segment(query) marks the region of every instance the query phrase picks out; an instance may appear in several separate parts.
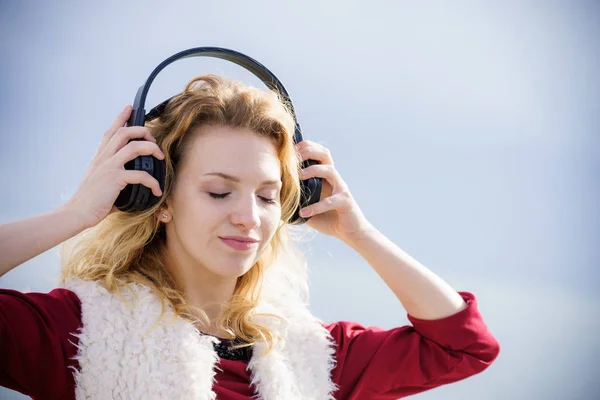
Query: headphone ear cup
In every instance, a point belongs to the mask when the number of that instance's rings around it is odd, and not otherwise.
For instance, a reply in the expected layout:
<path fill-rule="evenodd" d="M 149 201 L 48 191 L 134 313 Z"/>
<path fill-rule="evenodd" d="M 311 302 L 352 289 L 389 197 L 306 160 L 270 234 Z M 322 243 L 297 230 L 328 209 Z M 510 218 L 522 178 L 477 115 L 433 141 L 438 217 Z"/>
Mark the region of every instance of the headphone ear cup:
<path fill-rule="evenodd" d="M 161 199 L 152 193 L 151 189 L 141 184 L 129 184 L 121 191 L 114 204 L 118 209 L 125 212 L 142 211 L 152 207 Z M 165 165 L 164 161 L 159 160 L 152 156 L 139 156 L 125 164 L 125 170 L 139 170 L 147 172 L 156 179 L 159 183 L 162 192 L 164 191 L 165 179 Z"/>
<path fill-rule="evenodd" d="M 154 166 L 153 171 L 153 177 L 158 181 L 160 189 L 164 193 L 166 178 L 166 164 L 164 160 L 159 160 L 153 156 L 149 156 L 153 159 Z M 155 196 L 149 188 L 150 196 L 149 202 L 146 208 L 149 208 L 154 205 L 159 201 L 161 197 Z"/>
<path fill-rule="evenodd" d="M 315 177 L 300 181 L 301 199 L 294 213 L 288 224 L 297 225 L 303 224 L 311 218 L 309 217 L 301 217 L 299 213 L 300 209 L 316 203 L 320 201 L 322 186 L 322 178 L 313 178 Z M 305 160 L 302 165 L 303 169 L 315 164 L 319 164 L 319 162 L 314 160 Z"/>
<path fill-rule="evenodd" d="M 127 212 L 135 211 L 136 207 L 136 201 L 138 194 L 141 185 L 137 184 L 128 184 L 120 193 L 114 203 L 114 204 L 120 211 Z M 136 157 L 135 159 L 131 160 L 124 165 L 125 170 L 140 170 L 142 164 L 141 157 Z"/>

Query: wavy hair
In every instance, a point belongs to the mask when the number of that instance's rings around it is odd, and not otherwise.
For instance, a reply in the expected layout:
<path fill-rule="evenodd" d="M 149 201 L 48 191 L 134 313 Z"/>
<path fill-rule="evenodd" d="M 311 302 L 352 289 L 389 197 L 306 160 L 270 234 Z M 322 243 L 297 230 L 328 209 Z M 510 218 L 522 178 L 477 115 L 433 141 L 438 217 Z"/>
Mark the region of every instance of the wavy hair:
<path fill-rule="evenodd" d="M 293 227 L 287 223 L 293 214 L 300 199 L 299 175 L 300 157 L 294 145 L 294 121 L 287 104 L 274 92 L 250 87 L 236 81 L 212 75 L 202 75 L 188 82 L 183 92 L 169 102 L 160 117 L 146 124 L 165 156 L 166 178 L 164 194 L 156 205 L 147 210 L 135 213 L 114 212 L 100 223 L 61 245 L 60 252 L 62 263 L 61 283 L 73 278 L 100 282 L 108 290 L 119 295 L 119 288 L 134 282 L 149 286 L 160 298 L 163 304 L 163 314 L 167 303 L 177 315 L 195 322 L 208 322 L 206 314 L 187 303 L 182 290 L 167 267 L 166 236 L 164 225 L 154 216 L 171 192 L 178 175 L 178 170 L 193 137 L 192 130 L 203 125 L 217 125 L 249 129 L 271 140 L 275 144 L 281 168 L 282 188 L 280 198 L 282 217 L 275 235 L 260 258 L 247 273 L 238 278 L 233 296 L 225 306 L 217 326 L 234 338 L 240 338 L 245 345 L 264 340 L 271 349 L 277 338 L 265 327 L 252 321 L 252 316 L 257 315 L 256 308 L 265 291 L 265 276 L 272 271 L 268 295 L 282 295 L 289 299 L 292 292 L 295 301 L 305 302 L 308 298 L 306 267 L 301 253 L 293 241 Z"/>

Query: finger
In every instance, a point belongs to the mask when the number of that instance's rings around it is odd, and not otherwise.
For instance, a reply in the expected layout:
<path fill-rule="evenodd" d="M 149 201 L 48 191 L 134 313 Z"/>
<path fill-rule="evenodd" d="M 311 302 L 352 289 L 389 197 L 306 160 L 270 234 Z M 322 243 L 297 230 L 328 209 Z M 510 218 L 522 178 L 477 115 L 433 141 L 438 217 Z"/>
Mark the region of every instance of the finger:
<path fill-rule="evenodd" d="M 302 141 L 296 144 L 297 149 L 298 148 L 301 148 L 305 146 L 313 145 L 318 144 L 315 142 L 310 140 L 304 139 Z"/>
<path fill-rule="evenodd" d="M 327 180 L 327 181 L 332 187 L 333 192 L 335 192 L 340 188 L 344 187 L 345 185 L 336 169 L 332 165 L 328 164 L 316 164 L 308 167 L 300 171 L 300 177 L 303 181 L 312 177 L 323 178 Z"/>
<path fill-rule="evenodd" d="M 99 145 L 97 150 L 97 154 L 101 153 L 107 144 L 119 128 L 124 126 L 128 120 L 130 116 L 132 109 L 131 105 L 126 105 L 116 118 L 111 125 L 106 131 Z"/>
<path fill-rule="evenodd" d="M 162 194 L 159 183 L 155 178 L 145 171 L 133 170 L 125 170 L 122 175 L 122 180 L 121 184 L 124 189 L 127 184 L 141 184 L 151 189 L 155 196 L 160 197 Z"/>
<path fill-rule="evenodd" d="M 333 160 L 330 151 L 325 147 L 317 143 L 307 141 L 299 142 L 297 149 L 302 157 L 302 161 L 309 159 L 318 161 L 322 164 L 329 164 L 334 165 Z"/>
<path fill-rule="evenodd" d="M 309 206 L 305 207 L 300 210 L 300 215 L 303 217 L 309 217 L 320 214 L 330 211 L 336 210 L 339 212 L 344 212 L 351 209 L 352 205 L 352 201 L 350 197 L 347 192 L 341 192 L 328 197 L 316 203 Z"/>
<path fill-rule="evenodd" d="M 164 155 L 156 143 L 145 141 L 132 141 L 126 145 L 116 153 L 113 157 L 114 161 L 119 167 L 123 168 L 126 163 L 134 159 L 138 156 L 142 155 L 147 156 L 152 155 L 156 158 L 160 160 L 164 159 Z"/>
<path fill-rule="evenodd" d="M 140 139 L 155 143 L 156 143 L 156 139 L 151 134 L 148 128 L 134 126 L 136 127 L 119 128 L 107 145 L 104 152 L 101 154 L 105 157 L 110 157 L 117 153 L 122 148 L 133 139 Z"/>

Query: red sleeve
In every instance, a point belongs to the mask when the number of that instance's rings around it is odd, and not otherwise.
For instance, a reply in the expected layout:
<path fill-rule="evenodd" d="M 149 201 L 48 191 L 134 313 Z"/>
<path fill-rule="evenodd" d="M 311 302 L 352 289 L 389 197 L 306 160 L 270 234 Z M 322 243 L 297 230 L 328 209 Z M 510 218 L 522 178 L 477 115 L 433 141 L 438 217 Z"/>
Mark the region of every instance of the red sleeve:
<path fill-rule="evenodd" d="M 467 304 L 467 308 L 451 316 L 437 320 L 420 320 L 408 315 L 409 320 L 413 325 L 386 330 L 374 327 L 366 327 L 350 322 L 339 322 L 327 326 L 337 345 L 337 364 L 333 371 L 334 382 L 340 386 L 335 398 L 353 400 L 396 399 L 421 392 L 446 384 L 458 381 L 483 371 L 495 360 L 499 353 L 499 344 L 489 331 L 478 310 L 475 297 L 471 293 L 459 292 Z"/>
<path fill-rule="evenodd" d="M 74 399 L 74 379 L 70 367 L 76 367 L 76 362 L 72 359 L 76 353 L 77 338 L 72 335 L 81 325 L 79 300 L 74 293 L 64 289 L 55 289 L 48 293 L 22 293 L 14 290 L 0 289 L 0 385 L 37 399 Z"/>

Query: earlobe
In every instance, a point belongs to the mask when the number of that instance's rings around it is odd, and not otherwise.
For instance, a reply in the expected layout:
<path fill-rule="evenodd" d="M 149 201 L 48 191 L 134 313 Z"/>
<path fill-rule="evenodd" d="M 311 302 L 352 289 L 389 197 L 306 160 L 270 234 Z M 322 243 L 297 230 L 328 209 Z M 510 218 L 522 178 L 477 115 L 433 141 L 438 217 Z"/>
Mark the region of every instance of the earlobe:
<path fill-rule="evenodd" d="M 160 209 L 162 210 L 157 210 L 155 214 L 156 218 L 158 218 L 160 222 L 166 223 L 170 221 L 171 217 L 169 212 L 165 209 Z"/>

